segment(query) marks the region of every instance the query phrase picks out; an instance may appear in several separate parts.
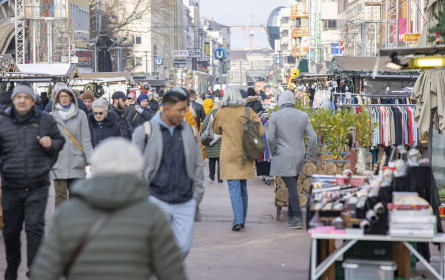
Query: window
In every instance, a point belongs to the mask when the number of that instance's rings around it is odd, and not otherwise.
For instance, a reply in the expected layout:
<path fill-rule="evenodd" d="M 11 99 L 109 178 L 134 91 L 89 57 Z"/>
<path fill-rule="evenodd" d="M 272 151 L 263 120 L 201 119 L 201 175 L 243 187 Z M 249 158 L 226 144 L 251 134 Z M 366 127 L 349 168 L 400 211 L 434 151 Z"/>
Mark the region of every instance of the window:
<path fill-rule="evenodd" d="M 142 40 L 141 36 L 135 36 L 134 39 L 135 44 L 137 45 L 141 45 L 142 44 Z"/>
<path fill-rule="evenodd" d="M 289 22 L 289 18 L 287 17 L 283 17 L 281 20 L 281 24 L 288 24 Z"/>
<path fill-rule="evenodd" d="M 281 37 L 284 38 L 289 36 L 289 30 L 283 30 L 281 34 Z"/>
<path fill-rule="evenodd" d="M 323 20 L 323 28 L 324 30 L 328 30 L 337 29 L 337 20 L 335 19 L 330 19 L 326 20 Z"/>
<path fill-rule="evenodd" d="M 135 60 L 135 65 L 136 67 L 141 66 L 142 66 L 142 57 L 136 57 Z"/>
<path fill-rule="evenodd" d="M 298 18 L 294 20 L 294 26 L 296 27 L 300 27 L 301 25 L 301 18 Z"/>

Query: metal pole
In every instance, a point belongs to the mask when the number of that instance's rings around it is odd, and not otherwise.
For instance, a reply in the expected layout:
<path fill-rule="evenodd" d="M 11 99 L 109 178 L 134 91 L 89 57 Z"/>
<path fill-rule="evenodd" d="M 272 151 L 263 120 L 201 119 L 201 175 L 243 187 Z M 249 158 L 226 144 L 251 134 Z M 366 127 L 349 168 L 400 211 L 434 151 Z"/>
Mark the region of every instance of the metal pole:
<path fill-rule="evenodd" d="M 222 79 L 223 65 L 223 60 L 220 60 L 220 90 L 222 90 Z"/>
<path fill-rule="evenodd" d="M 33 62 L 35 65 L 36 61 L 36 25 L 35 27 L 36 21 L 33 21 Z"/>
<path fill-rule="evenodd" d="M 396 5 L 396 37 L 395 35 L 396 42 L 396 46 L 399 47 L 399 0 L 397 0 Z"/>
<path fill-rule="evenodd" d="M 367 28 L 366 23 L 362 23 L 361 26 L 361 36 L 362 46 L 361 54 L 362 56 L 366 56 L 367 50 L 366 52 L 367 46 L 366 38 Z"/>
<path fill-rule="evenodd" d="M 241 77 L 242 76 L 241 65 L 242 61 L 240 58 L 239 63 L 239 89 L 240 87 L 240 90 L 243 85 Z"/>
<path fill-rule="evenodd" d="M 311 60 L 311 51 L 312 35 L 311 28 L 312 20 L 312 16 L 311 1 L 309 1 L 309 16 L 308 21 L 309 29 L 308 40 L 309 38 L 308 46 L 309 44 L 308 51 L 308 67 L 309 73 L 312 73 Z"/>
<path fill-rule="evenodd" d="M 99 14 L 98 18 L 99 16 L 98 22 L 99 20 L 99 27 L 98 25 L 99 34 L 103 33 L 102 32 L 102 0 L 99 0 Z"/>
<path fill-rule="evenodd" d="M 375 23 L 374 34 L 374 56 L 377 56 L 377 23 Z"/>

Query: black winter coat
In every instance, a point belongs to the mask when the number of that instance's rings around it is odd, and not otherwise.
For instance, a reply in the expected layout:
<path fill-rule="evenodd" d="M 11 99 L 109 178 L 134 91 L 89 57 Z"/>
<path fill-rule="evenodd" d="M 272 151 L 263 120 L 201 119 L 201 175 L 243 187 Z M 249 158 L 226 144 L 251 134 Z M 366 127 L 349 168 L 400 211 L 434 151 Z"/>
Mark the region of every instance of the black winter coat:
<path fill-rule="evenodd" d="M 132 110 L 127 117 L 127 121 L 131 126 L 133 130 L 134 131 L 138 126 L 142 125 L 145 121 L 149 121 L 154 115 L 155 113 L 148 108 L 139 113 L 136 109 L 134 109 Z"/>
<path fill-rule="evenodd" d="M 131 140 L 132 135 L 133 131 L 131 124 L 124 118 L 123 113 L 116 108 L 117 107 L 111 106 L 108 115 L 113 121 L 117 122 L 120 127 L 121 132 L 121 136 Z"/>
<path fill-rule="evenodd" d="M 150 100 L 148 106 L 151 110 L 152 111 L 155 113 L 159 110 L 160 107 L 159 103 L 155 100 Z"/>
<path fill-rule="evenodd" d="M 109 137 L 117 137 L 121 136 L 121 131 L 118 123 L 113 120 L 109 115 L 100 123 L 96 121 L 93 114 L 90 114 L 88 117 L 90 133 L 91 133 L 91 142 L 94 149 L 100 142 Z"/>
<path fill-rule="evenodd" d="M 192 101 L 191 104 L 192 108 L 195 113 L 194 116 L 197 127 L 198 127 L 199 130 L 201 126 L 201 122 L 203 122 L 206 117 L 205 111 L 203 106 L 200 104 L 194 101 Z"/>
<path fill-rule="evenodd" d="M 46 186 L 50 186 L 49 173 L 52 167 L 56 162 L 59 154 L 65 143 L 65 139 L 61 134 L 54 119 L 49 114 L 39 111 L 35 106 L 32 110 L 36 111 L 33 116 L 25 121 L 19 122 L 14 115 L 12 107 L 9 107 L 0 113 L 0 145 L 1 173 L 2 187 L 27 188 L 33 188 Z M 38 135 L 39 137 L 50 136 L 52 143 L 50 148 L 46 149 L 42 147 L 37 139 Z"/>
<path fill-rule="evenodd" d="M 128 118 L 127 117 L 131 111 L 136 107 L 134 106 L 138 103 L 127 105 L 125 109 L 124 110 L 123 114 L 124 118 Z"/>
<path fill-rule="evenodd" d="M 259 112 L 263 111 L 263 108 L 260 100 L 262 99 L 258 96 L 250 96 L 244 100 L 248 101 L 247 102 L 246 107 L 248 107 L 252 108 L 255 113 L 259 113 Z"/>

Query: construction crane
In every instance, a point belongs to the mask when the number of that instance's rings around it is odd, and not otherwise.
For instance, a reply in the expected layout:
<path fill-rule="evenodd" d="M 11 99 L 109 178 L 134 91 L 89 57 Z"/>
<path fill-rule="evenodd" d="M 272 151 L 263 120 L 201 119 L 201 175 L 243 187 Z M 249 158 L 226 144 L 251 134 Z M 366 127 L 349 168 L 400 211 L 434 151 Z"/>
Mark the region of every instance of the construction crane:
<path fill-rule="evenodd" d="M 266 28 L 262 26 L 258 27 L 255 27 L 253 24 L 253 16 L 254 15 L 250 14 L 250 24 L 247 26 L 231 26 L 230 29 L 248 30 L 249 32 L 249 48 L 252 49 L 254 48 L 254 31 L 261 31 L 266 32 Z"/>

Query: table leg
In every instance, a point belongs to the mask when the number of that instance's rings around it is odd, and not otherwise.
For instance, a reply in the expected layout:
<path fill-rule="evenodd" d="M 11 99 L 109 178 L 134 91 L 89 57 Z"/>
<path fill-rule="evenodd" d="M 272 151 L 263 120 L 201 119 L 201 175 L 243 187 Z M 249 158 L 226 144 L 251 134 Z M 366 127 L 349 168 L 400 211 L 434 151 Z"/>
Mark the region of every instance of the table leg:
<path fill-rule="evenodd" d="M 326 258 L 316 269 L 315 279 L 314 280 L 319 278 L 334 262 L 355 244 L 359 241 L 357 240 L 349 240 L 349 241 L 345 243 Z"/>
<path fill-rule="evenodd" d="M 403 241 L 403 244 L 419 259 L 425 266 L 437 279 L 441 280 L 445 280 L 443 277 L 443 275 L 439 275 L 439 273 L 429 264 L 417 250 L 413 248 L 409 242 Z"/>
<path fill-rule="evenodd" d="M 311 239 L 312 244 L 311 253 L 311 280 L 316 280 L 315 276 L 316 274 L 317 253 L 317 239 Z"/>

